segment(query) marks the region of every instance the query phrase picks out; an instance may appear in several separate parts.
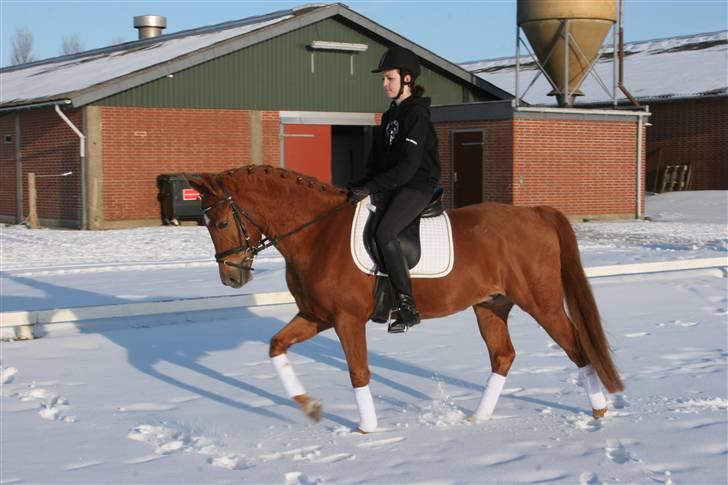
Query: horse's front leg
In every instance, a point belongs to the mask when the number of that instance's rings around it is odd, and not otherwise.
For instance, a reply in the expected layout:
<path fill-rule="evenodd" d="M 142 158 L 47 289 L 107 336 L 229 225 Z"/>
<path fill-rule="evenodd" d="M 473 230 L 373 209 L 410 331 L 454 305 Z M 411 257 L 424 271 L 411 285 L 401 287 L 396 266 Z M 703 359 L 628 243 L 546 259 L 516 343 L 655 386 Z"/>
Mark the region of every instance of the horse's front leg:
<path fill-rule="evenodd" d="M 318 422 L 321 418 L 321 403 L 307 395 L 303 386 L 297 377 L 287 357 L 287 351 L 291 345 L 304 341 L 333 326 L 324 322 L 319 322 L 306 317 L 299 313 L 282 329 L 271 338 L 269 356 L 278 375 L 287 393 L 300 407 L 307 416 Z"/>
<path fill-rule="evenodd" d="M 360 421 L 357 431 L 364 433 L 375 431 L 379 427 L 371 393 L 369 386 L 370 378 L 366 337 L 365 321 L 350 317 L 339 317 L 335 326 L 335 330 L 340 340 L 348 365 L 351 382 L 354 389 L 355 397 L 360 416 Z"/>

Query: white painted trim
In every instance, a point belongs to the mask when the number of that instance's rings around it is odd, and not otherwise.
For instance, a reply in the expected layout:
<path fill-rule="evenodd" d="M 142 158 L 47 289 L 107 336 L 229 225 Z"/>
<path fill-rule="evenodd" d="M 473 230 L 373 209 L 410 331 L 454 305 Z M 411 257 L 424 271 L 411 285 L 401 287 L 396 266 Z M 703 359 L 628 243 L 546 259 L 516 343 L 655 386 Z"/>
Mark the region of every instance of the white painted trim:
<path fill-rule="evenodd" d="M 709 258 L 689 260 L 683 260 L 660 262 L 653 262 L 630 264 L 623 264 L 585 268 L 586 275 L 591 278 L 598 277 L 653 273 L 671 271 L 689 270 L 728 267 L 728 257 L 724 258 Z"/>
<path fill-rule="evenodd" d="M 605 115 L 606 116 L 625 116 L 644 117 L 651 116 L 651 112 L 646 111 L 611 110 L 568 108 L 529 107 L 519 106 L 514 108 L 516 112 L 552 113 L 563 114 Z"/>
<path fill-rule="evenodd" d="M 95 319 L 163 314 L 243 307 L 275 305 L 296 303 L 289 291 L 279 292 L 185 299 L 161 301 L 53 309 L 49 310 L 17 311 L 0 312 L 0 328 L 8 328 L 39 324 L 47 324 L 73 322 Z M 585 268 L 586 275 L 591 278 L 640 274 L 728 267 L 728 258 L 706 258 L 699 259 L 603 266 Z"/>
<path fill-rule="evenodd" d="M 46 310 L 0 312 L 0 328 L 13 327 L 26 325 L 47 324 L 119 317 L 126 317 L 184 312 L 243 307 L 286 304 L 295 302 L 291 294 L 287 292 L 263 293 L 231 296 L 185 299 L 151 302 L 133 303 L 66 308 Z"/>
<path fill-rule="evenodd" d="M 376 126 L 376 118 L 374 113 L 340 112 L 293 111 L 280 111 L 279 114 L 281 124 L 310 124 L 339 125 Z"/>

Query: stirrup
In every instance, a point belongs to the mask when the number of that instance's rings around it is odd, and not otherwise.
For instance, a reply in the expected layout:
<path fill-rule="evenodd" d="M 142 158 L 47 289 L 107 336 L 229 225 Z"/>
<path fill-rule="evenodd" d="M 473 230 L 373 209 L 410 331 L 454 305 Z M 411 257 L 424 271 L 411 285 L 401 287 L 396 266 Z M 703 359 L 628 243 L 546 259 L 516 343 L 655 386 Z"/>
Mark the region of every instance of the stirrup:
<path fill-rule="evenodd" d="M 402 333 L 407 332 L 409 328 L 420 323 L 420 317 L 413 300 L 410 296 L 404 295 L 398 295 L 399 310 L 399 317 L 393 322 L 388 325 L 388 333 Z"/>
<path fill-rule="evenodd" d="M 409 325 L 399 320 L 389 323 L 388 328 L 388 333 L 406 333 L 409 329 Z"/>

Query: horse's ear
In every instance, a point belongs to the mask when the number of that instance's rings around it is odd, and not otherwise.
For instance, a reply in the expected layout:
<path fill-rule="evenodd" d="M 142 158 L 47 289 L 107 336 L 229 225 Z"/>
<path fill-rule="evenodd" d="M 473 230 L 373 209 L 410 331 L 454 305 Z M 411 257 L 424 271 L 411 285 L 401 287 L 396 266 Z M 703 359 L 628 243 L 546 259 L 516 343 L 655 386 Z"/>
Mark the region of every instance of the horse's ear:
<path fill-rule="evenodd" d="M 211 195 L 214 191 L 214 187 L 212 177 L 208 174 L 204 173 L 200 174 L 195 174 L 183 173 L 182 175 L 184 176 L 192 188 L 196 189 L 202 196 Z"/>

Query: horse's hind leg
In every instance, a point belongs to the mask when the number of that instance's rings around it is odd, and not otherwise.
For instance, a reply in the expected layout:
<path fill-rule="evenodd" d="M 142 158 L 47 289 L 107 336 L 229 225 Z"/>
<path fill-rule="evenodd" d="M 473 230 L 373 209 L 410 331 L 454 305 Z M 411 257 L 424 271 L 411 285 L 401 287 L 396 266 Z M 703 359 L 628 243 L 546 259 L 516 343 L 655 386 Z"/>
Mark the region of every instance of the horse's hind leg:
<path fill-rule="evenodd" d="M 546 304 L 528 311 L 533 317 L 546 331 L 553 340 L 564 350 L 567 355 L 579 368 L 579 374 L 592 408 L 592 416 L 599 419 L 607 413 L 607 402 L 600 386 L 599 379 L 587 358 L 579 347 L 574 325 L 569 318 L 560 300 L 549 300 Z"/>
<path fill-rule="evenodd" d="M 321 406 L 319 402 L 307 395 L 303 386 L 297 377 L 287 357 L 287 352 L 290 346 L 304 341 L 331 327 L 331 325 L 323 322 L 317 322 L 298 313 L 286 326 L 273 336 L 270 342 L 269 356 L 278 375 L 287 393 L 300 407 L 307 416 L 316 421 L 321 419 Z"/>
<path fill-rule="evenodd" d="M 489 418 L 492 414 L 505 382 L 506 377 L 515 357 L 515 353 L 507 327 L 507 319 L 513 303 L 505 297 L 500 296 L 488 302 L 478 304 L 473 307 L 476 315 L 480 332 L 487 346 L 489 352 L 492 372 L 478 407 L 472 417 L 476 420 Z"/>

